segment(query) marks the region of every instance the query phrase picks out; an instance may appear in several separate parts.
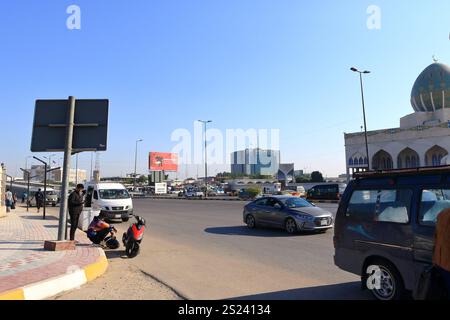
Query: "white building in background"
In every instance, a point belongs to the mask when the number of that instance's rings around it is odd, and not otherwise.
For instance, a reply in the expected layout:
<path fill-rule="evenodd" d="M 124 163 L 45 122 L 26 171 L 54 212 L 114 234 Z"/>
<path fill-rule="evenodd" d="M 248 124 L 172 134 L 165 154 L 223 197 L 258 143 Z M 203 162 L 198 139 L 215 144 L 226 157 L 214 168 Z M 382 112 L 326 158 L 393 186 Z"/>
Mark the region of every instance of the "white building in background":
<path fill-rule="evenodd" d="M 87 181 L 87 171 L 81 169 L 75 170 L 77 169 L 70 169 L 69 176 L 69 182 L 72 183 L 78 182 L 79 183 L 83 183 Z M 44 182 L 44 175 L 45 169 L 44 165 L 32 165 L 30 171 L 30 175 L 32 178 L 31 180 L 35 182 Z M 58 169 L 53 171 L 48 172 L 47 179 L 54 182 L 62 182 L 62 169 Z M 28 179 L 24 173 L 24 180 Z M 78 177 L 76 176 L 78 172 Z"/>
<path fill-rule="evenodd" d="M 74 169 L 70 169 L 69 174 L 69 183 L 83 183 L 87 182 L 87 171 L 85 170 L 77 169 L 79 170 Z M 58 169 L 48 173 L 49 174 L 48 179 L 57 182 L 62 182 L 63 171 L 62 169 Z"/>
<path fill-rule="evenodd" d="M 443 164 L 450 164 L 448 155 L 450 150 L 450 67 L 440 63 L 433 63 L 421 73 L 414 84 L 411 95 L 411 102 L 414 112 L 400 119 L 400 127 L 373 131 L 368 132 L 369 163 L 372 170 L 409 168 L 429 166 L 437 166 Z M 366 154 L 364 132 L 345 134 L 345 142 L 347 175 L 363 170 L 367 167 L 367 160 Z"/>

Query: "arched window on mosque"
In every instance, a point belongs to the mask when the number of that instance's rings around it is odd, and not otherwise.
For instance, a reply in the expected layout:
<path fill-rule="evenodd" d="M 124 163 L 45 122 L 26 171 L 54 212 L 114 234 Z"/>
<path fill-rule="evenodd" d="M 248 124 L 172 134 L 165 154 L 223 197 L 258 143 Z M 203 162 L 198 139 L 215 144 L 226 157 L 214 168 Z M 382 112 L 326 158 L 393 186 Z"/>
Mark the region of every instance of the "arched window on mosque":
<path fill-rule="evenodd" d="M 364 160 L 361 156 L 359 160 L 359 165 L 364 165 Z"/>
<path fill-rule="evenodd" d="M 350 158 L 348 162 L 349 166 L 353 166 L 354 163 L 353 158 Z"/>

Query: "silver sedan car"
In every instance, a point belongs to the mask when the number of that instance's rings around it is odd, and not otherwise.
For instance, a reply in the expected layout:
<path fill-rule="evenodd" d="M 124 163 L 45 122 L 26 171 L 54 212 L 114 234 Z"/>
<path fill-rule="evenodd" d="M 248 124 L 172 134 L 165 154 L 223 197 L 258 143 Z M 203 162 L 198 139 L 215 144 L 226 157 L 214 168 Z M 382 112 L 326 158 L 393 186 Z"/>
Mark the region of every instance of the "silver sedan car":
<path fill-rule="evenodd" d="M 254 228 L 258 226 L 265 226 L 281 228 L 292 234 L 298 231 L 312 231 L 325 232 L 333 227 L 334 219 L 331 213 L 314 205 L 307 201 L 301 198 L 290 196 L 271 196 L 261 198 L 249 203 L 244 207 L 243 216 L 243 220 L 249 228 Z"/>

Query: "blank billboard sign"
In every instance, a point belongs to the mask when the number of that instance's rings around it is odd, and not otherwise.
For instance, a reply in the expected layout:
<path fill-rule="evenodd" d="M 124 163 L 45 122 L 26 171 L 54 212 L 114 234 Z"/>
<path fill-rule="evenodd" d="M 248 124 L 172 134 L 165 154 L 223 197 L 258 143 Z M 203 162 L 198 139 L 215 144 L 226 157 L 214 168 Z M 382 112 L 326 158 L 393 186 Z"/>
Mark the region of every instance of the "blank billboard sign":
<path fill-rule="evenodd" d="M 105 151 L 107 148 L 107 138 L 108 116 L 109 100 L 105 99 L 93 100 L 76 100 L 73 137 L 73 142 L 72 147 L 74 152 L 87 151 Z M 68 100 L 36 100 L 31 147 L 31 152 L 41 152 L 64 151 L 66 138 L 66 127 L 68 116 Z"/>

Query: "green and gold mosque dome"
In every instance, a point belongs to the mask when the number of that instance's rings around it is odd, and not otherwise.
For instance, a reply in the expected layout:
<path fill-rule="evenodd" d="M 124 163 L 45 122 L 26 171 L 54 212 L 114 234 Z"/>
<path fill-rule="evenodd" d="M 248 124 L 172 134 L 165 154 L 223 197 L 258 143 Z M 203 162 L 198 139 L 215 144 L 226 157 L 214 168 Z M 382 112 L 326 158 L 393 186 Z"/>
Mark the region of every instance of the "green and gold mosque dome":
<path fill-rule="evenodd" d="M 415 112 L 432 112 L 440 110 L 444 108 L 450 108 L 450 67 L 441 63 L 435 62 L 426 68 L 418 77 L 414 84 L 411 94 L 411 103 Z"/>

